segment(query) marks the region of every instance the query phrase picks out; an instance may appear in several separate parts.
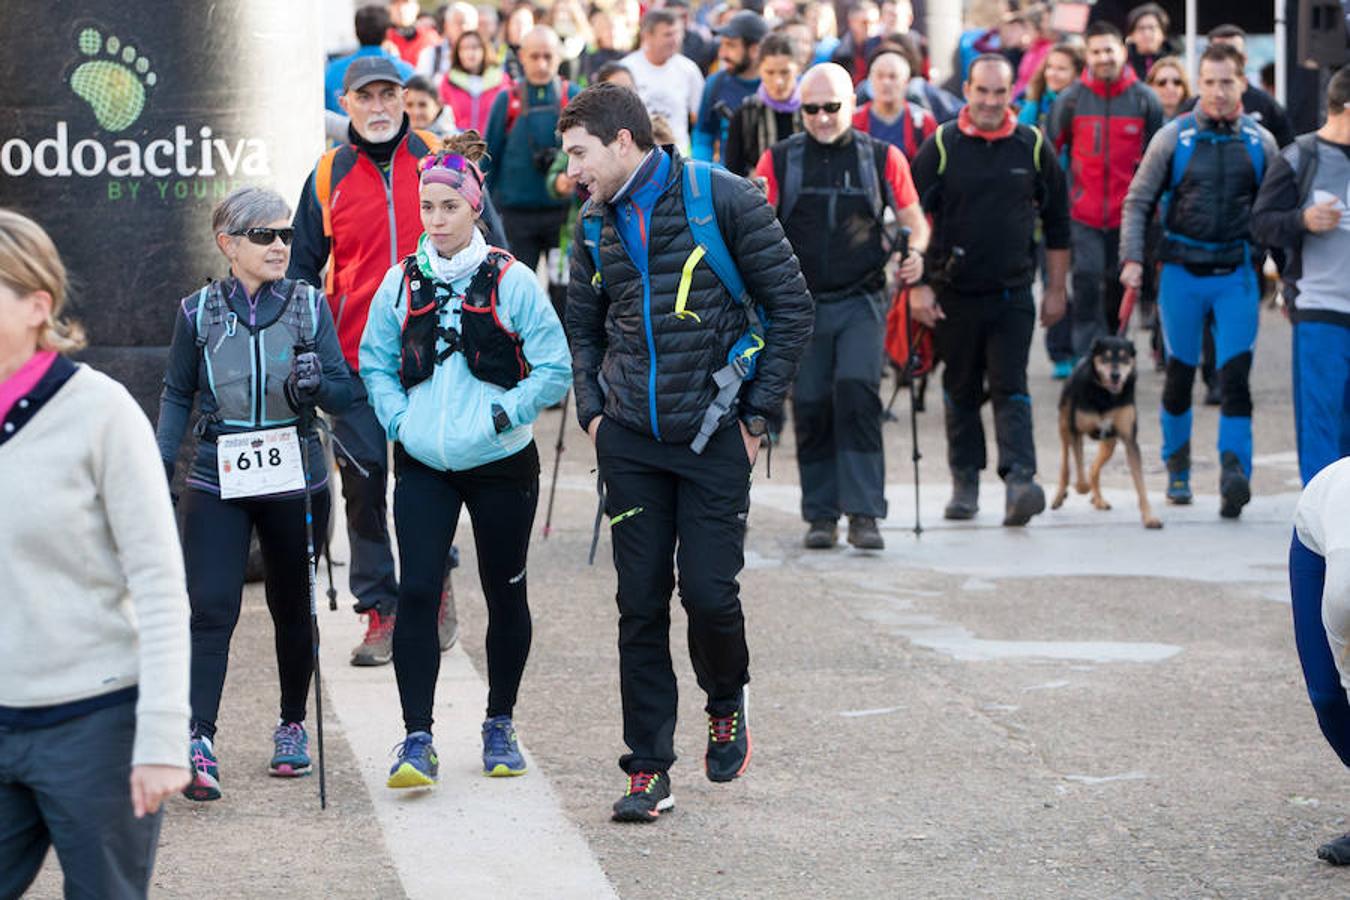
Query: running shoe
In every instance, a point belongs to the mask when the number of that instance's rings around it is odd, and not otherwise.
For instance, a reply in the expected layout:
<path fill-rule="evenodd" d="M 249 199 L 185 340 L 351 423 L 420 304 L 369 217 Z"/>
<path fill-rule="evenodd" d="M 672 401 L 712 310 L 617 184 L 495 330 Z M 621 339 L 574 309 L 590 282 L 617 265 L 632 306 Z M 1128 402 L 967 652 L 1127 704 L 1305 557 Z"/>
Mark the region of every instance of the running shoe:
<path fill-rule="evenodd" d="M 192 777 L 189 783 L 183 790 L 183 794 L 189 799 L 201 802 L 219 800 L 222 795 L 219 777 L 219 766 L 214 754 L 212 740 L 203 736 L 192 738 L 190 745 L 189 760 Z"/>
<path fill-rule="evenodd" d="M 725 716 L 708 715 L 708 739 L 705 760 L 705 772 L 709 780 L 716 782 L 729 782 L 744 774 L 750 762 L 752 749 L 748 723 L 748 687 L 743 687 L 738 707 Z"/>
<path fill-rule="evenodd" d="M 619 822 L 651 822 L 658 818 L 660 814 L 673 808 L 674 804 L 667 773 L 635 772 L 629 774 L 626 793 L 613 805 L 612 820 Z"/>
<path fill-rule="evenodd" d="M 307 750 L 308 738 L 302 723 L 291 722 L 278 724 L 273 734 L 274 752 L 269 765 L 269 774 L 280 777 L 296 777 L 309 774 L 311 770 L 311 760 Z"/>
<path fill-rule="evenodd" d="M 511 717 L 502 715 L 489 718 L 482 724 L 483 754 L 482 752 L 484 774 L 493 777 L 515 776 L 526 773 L 527 764 L 519 749 L 517 738 Z"/>
<path fill-rule="evenodd" d="M 1166 496 L 1168 503 L 1175 505 L 1191 505 L 1194 496 L 1189 486 L 1189 471 L 1169 472 Z"/>
<path fill-rule="evenodd" d="M 381 615 L 375 608 L 367 611 L 367 630 L 362 642 L 352 651 L 351 666 L 378 666 L 388 664 L 392 658 L 392 645 L 395 615 Z"/>
<path fill-rule="evenodd" d="M 435 786 L 438 775 L 438 757 L 432 742 L 432 735 L 424 731 L 419 731 L 408 735 L 397 747 L 398 758 L 391 768 L 387 786 L 395 789 Z"/>

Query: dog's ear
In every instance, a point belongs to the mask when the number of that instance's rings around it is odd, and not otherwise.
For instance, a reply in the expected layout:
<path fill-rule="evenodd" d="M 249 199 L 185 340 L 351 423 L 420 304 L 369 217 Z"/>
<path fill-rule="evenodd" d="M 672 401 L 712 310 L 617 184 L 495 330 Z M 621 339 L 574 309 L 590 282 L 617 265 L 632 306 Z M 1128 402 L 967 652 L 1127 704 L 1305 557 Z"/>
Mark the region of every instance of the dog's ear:
<path fill-rule="evenodd" d="M 1099 335 L 1093 339 L 1088 356 L 1095 356 L 1104 351 L 1106 344 L 1106 337 Z"/>

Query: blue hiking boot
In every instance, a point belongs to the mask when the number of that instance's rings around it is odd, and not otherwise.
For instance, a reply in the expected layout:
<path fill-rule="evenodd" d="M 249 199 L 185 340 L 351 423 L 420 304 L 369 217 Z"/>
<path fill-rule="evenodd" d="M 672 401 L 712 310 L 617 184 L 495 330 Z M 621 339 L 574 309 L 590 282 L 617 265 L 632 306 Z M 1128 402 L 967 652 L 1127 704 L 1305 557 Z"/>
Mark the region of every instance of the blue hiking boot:
<path fill-rule="evenodd" d="M 269 774 L 278 777 L 296 777 L 309 774 L 311 770 L 311 760 L 307 750 L 308 740 L 303 724 L 292 722 L 279 724 L 273 732 L 274 752 L 269 765 Z"/>
<path fill-rule="evenodd" d="M 219 778 L 219 766 L 215 756 L 211 739 L 202 736 L 193 738 L 190 744 L 189 765 L 192 775 L 190 782 L 183 790 L 183 794 L 189 799 L 201 802 L 219 800 L 222 795 Z"/>
<path fill-rule="evenodd" d="M 408 735 L 404 741 L 397 745 L 398 759 L 391 768 L 387 786 L 393 789 L 428 787 L 435 785 L 438 775 L 438 757 L 432 742 L 432 735 L 424 731 L 419 731 Z"/>
<path fill-rule="evenodd" d="M 488 719 L 482 724 L 483 754 L 483 768 L 485 775 L 492 777 L 516 776 L 526 773 L 527 764 L 519 749 L 517 738 L 511 717 L 507 716 L 496 716 Z"/>

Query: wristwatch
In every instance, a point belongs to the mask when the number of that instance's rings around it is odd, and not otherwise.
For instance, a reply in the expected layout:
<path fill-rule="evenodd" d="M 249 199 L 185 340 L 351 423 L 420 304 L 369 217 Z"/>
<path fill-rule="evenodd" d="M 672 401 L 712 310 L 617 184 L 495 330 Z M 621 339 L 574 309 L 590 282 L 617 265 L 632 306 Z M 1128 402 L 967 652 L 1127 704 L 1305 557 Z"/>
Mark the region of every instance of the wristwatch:
<path fill-rule="evenodd" d="M 493 422 L 496 433 L 500 434 L 510 429 L 512 425 L 511 421 L 505 410 L 499 405 L 493 402 L 492 407 Z"/>
<path fill-rule="evenodd" d="M 741 420 L 748 433 L 753 437 L 762 437 L 768 432 L 768 423 L 764 416 L 756 414 L 752 414 L 745 417 Z"/>

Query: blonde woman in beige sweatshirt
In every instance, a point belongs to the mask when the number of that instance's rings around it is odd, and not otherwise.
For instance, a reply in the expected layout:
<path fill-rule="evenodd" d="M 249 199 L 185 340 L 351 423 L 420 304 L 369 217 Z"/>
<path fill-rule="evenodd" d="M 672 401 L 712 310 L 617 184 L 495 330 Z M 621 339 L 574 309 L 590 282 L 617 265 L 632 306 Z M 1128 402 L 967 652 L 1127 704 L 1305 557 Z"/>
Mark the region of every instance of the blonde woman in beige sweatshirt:
<path fill-rule="evenodd" d="M 150 882 L 164 798 L 187 785 L 188 610 L 182 561 L 169 496 L 151 426 L 126 390 L 112 379 L 63 355 L 83 346 L 82 334 L 60 318 L 66 291 L 66 274 L 55 247 L 40 226 L 24 216 L 0 208 L 0 897 L 21 896 L 37 874 L 50 847 L 55 846 L 65 877 L 66 897 L 144 898 Z"/>

